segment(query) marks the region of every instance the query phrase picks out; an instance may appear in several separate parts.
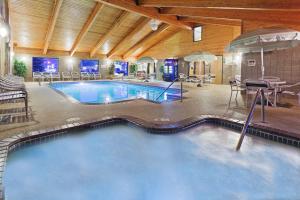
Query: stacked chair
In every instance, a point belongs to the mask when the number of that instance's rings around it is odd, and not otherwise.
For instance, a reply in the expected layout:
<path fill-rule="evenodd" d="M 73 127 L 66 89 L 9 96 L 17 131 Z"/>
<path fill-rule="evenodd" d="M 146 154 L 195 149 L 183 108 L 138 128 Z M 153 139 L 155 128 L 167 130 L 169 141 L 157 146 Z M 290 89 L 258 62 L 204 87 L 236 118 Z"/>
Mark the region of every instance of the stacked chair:
<path fill-rule="evenodd" d="M 80 80 L 80 76 L 79 72 L 71 72 L 72 80 Z"/>
<path fill-rule="evenodd" d="M 9 75 L 11 76 L 9 76 L 4 77 L 0 76 L 0 103 L 13 103 L 17 100 L 23 100 L 25 104 L 26 117 L 28 120 L 28 94 L 24 84 L 24 80 L 22 78 Z"/>
<path fill-rule="evenodd" d="M 81 80 L 89 80 L 91 76 L 92 75 L 87 72 L 81 72 L 81 75 L 80 73 Z"/>
<path fill-rule="evenodd" d="M 54 81 L 58 81 L 63 80 L 61 81 L 82 80 L 96 80 L 101 79 L 101 74 L 98 72 L 89 73 L 87 72 L 80 72 L 82 73 L 76 72 L 62 72 L 60 76 L 60 73 L 55 73 L 37 72 L 33 72 L 33 81 L 40 81 L 38 82 L 47 81 L 51 82 Z"/>
<path fill-rule="evenodd" d="M 101 79 L 101 74 L 98 72 L 94 73 L 93 72 L 91 77 L 95 80 Z"/>
<path fill-rule="evenodd" d="M 62 79 L 63 81 L 68 80 L 72 80 L 72 76 L 71 72 L 62 72 Z"/>

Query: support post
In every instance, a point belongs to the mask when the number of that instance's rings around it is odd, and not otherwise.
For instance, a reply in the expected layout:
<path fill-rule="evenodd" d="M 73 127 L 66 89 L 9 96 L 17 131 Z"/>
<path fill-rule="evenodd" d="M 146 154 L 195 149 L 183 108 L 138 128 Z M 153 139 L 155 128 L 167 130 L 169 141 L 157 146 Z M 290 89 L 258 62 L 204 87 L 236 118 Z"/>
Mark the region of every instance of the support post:
<path fill-rule="evenodd" d="M 264 65 L 264 50 L 265 49 L 261 48 L 261 66 L 262 76 L 262 80 L 264 80 L 264 74 L 265 70 Z"/>
<path fill-rule="evenodd" d="M 265 122 L 265 104 L 264 100 L 265 100 L 264 90 L 262 88 L 260 92 L 261 94 L 261 120 L 264 124 Z"/>
<path fill-rule="evenodd" d="M 180 79 L 181 85 L 181 102 L 183 102 L 183 83 L 182 79 Z"/>

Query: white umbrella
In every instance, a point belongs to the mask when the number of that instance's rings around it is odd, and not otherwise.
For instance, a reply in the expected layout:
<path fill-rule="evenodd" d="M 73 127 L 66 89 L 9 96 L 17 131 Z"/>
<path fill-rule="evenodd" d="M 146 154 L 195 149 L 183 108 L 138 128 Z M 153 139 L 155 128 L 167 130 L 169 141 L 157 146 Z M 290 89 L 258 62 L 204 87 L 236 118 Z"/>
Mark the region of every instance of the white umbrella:
<path fill-rule="evenodd" d="M 138 60 L 137 59 L 137 63 L 154 63 L 154 59 L 150 57 L 143 57 Z"/>
<path fill-rule="evenodd" d="M 225 49 L 225 51 L 230 52 L 239 52 L 243 53 L 256 52 L 261 52 L 261 62 L 262 80 L 264 77 L 264 51 L 271 51 L 276 50 L 285 49 L 297 46 L 300 42 L 300 32 L 289 29 L 277 27 L 272 27 L 268 28 L 264 28 L 249 32 L 241 35 L 231 42 Z"/>
<path fill-rule="evenodd" d="M 188 62 L 205 61 L 209 63 L 213 62 L 213 61 L 217 60 L 217 57 L 214 55 L 210 53 L 206 52 L 196 52 L 194 53 L 193 53 L 189 55 L 184 57 L 184 60 Z"/>

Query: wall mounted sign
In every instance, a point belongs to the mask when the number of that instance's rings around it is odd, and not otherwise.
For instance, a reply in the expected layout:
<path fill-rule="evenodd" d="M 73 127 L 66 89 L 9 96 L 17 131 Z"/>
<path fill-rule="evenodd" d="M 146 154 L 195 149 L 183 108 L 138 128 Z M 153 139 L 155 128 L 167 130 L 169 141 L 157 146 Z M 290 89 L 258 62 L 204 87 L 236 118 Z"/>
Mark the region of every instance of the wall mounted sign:
<path fill-rule="evenodd" d="M 256 60 L 252 59 L 248 60 L 248 65 L 249 67 L 253 67 L 256 66 Z"/>

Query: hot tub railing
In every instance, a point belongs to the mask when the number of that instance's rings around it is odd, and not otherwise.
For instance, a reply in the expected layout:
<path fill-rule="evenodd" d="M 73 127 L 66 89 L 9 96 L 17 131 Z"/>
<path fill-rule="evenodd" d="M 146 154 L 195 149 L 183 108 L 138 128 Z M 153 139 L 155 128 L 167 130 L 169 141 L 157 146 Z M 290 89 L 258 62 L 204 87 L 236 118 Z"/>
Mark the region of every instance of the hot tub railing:
<path fill-rule="evenodd" d="M 179 80 L 180 82 L 180 99 L 182 103 L 183 99 L 183 79 L 181 78 L 176 78 L 176 79 L 172 81 L 168 87 L 156 98 L 156 101 L 158 101 L 161 96 L 172 86 L 175 82 Z"/>
<path fill-rule="evenodd" d="M 238 151 L 241 147 L 242 143 L 248 128 L 253 118 L 253 116 L 256 104 L 257 104 L 259 97 L 261 98 L 261 120 L 264 124 L 265 120 L 265 107 L 264 102 L 265 98 L 264 89 L 265 91 L 268 87 L 269 89 L 269 83 L 265 81 L 249 81 L 245 83 L 248 90 L 250 88 L 252 89 L 256 89 L 256 92 L 255 97 L 251 105 L 250 111 L 248 115 L 245 123 L 242 130 L 241 135 L 239 139 L 238 143 L 236 147 L 236 151 Z"/>

